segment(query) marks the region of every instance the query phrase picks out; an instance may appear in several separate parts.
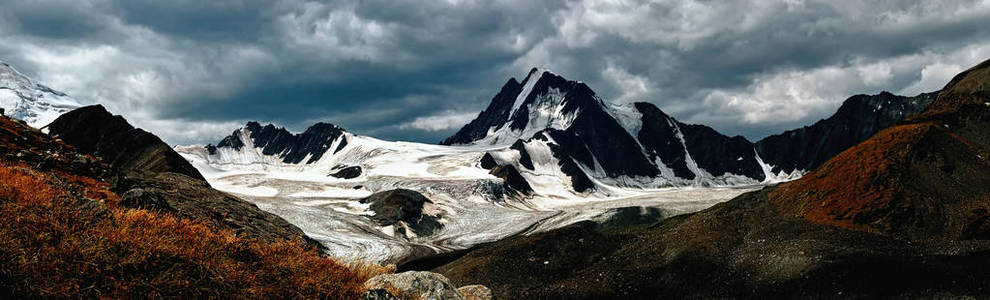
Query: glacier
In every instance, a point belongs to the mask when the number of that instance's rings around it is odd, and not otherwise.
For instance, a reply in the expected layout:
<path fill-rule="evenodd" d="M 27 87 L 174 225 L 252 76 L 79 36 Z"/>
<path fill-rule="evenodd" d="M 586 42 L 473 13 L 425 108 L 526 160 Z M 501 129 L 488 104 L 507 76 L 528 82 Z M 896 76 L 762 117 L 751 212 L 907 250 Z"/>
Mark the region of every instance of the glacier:
<path fill-rule="evenodd" d="M 756 185 L 713 187 L 686 186 L 662 188 L 630 188 L 597 181 L 599 188 L 592 192 L 578 193 L 570 189 L 567 175 L 561 173 L 557 162 L 544 141 L 533 141 L 525 145 L 533 160 L 534 170 L 522 170 L 522 174 L 533 186 L 534 194 L 529 196 L 505 194 L 502 180 L 480 166 L 479 162 L 484 153 L 490 153 L 499 161 L 515 161 L 520 153 L 505 146 L 478 145 L 450 146 L 388 141 L 347 133 L 333 141 L 332 150 L 345 140 L 347 145 L 335 153 L 328 152 L 315 162 L 295 164 L 283 162 L 279 154 L 266 155 L 253 145 L 249 132 L 242 128 L 238 133 L 246 145 L 240 149 L 218 148 L 211 154 L 204 145 L 178 146 L 174 149 L 192 163 L 215 188 L 238 196 L 284 218 L 327 247 L 332 256 L 383 263 L 401 263 L 429 255 L 464 249 L 516 235 L 546 231 L 584 220 L 605 220 L 618 209 L 626 207 L 653 207 L 661 209 L 667 216 L 697 211 L 760 187 Z M 397 188 L 419 191 L 434 203 L 423 209 L 440 216 L 441 231 L 429 236 L 396 236 L 393 226 L 379 226 L 368 218 L 373 212 L 358 200 L 372 193 Z M 344 166 L 361 166 L 364 171 L 357 178 L 345 179 L 328 176 L 334 168 Z"/>

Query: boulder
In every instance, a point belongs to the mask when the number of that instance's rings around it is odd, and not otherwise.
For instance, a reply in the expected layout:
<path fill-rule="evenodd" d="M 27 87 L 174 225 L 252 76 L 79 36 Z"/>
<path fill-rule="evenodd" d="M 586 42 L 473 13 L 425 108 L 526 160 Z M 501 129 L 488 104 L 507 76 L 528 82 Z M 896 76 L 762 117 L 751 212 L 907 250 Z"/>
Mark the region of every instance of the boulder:
<path fill-rule="evenodd" d="M 402 222 L 410 227 L 417 236 L 427 236 L 432 234 L 443 226 L 438 221 L 436 216 L 423 214 L 423 208 L 426 203 L 433 203 L 419 192 L 406 189 L 397 189 L 375 193 L 359 201 L 362 203 L 366 203 L 370 204 L 370 209 L 376 213 L 370 218 L 381 226 L 400 225 L 396 227 L 396 233 L 406 234 L 405 229 L 399 222 Z"/>
<path fill-rule="evenodd" d="M 465 299 L 454 285 L 453 286 L 445 276 L 436 273 L 421 271 L 412 271 L 394 274 L 385 274 L 376 276 L 367 281 L 364 286 L 369 292 L 377 290 L 385 290 L 392 295 L 404 299 L 454 299 L 458 300 Z"/>
<path fill-rule="evenodd" d="M 360 300 L 399 300 L 385 289 L 373 289 L 367 291 L 361 295 Z"/>
<path fill-rule="evenodd" d="M 494 299 L 493 295 L 490 289 L 482 285 L 469 285 L 458 288 L 458 291 L 462 296 L 465 300 L 490 300 Z"/>
<path fill-rule="evenodd" d="M 165 200 L 158 195 L 147 191 L 141 188 L 133 188 L 122 195 L 119 204 L 124 207 L 163 211 L 171 211 L 172 209 Z"/>

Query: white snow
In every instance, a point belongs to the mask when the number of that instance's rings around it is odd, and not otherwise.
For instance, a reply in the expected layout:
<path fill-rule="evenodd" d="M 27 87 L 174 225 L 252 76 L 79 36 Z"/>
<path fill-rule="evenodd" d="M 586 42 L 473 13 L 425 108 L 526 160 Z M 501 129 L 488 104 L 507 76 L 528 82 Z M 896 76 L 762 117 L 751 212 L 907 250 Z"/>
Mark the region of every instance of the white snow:
<path fill-rule="evenodd" d="M 621 124 L 633 138 L 637 138 L 642 127 L 642 115 L 635 107 L 633 103 L 624 103 L 626 104 L 614 105 L 609 105 L 607 112 Z"/>
<path fill-rule="evenodd" d="M 565 92 L 555 88 L 549 88 L 547 92 L 536 96 L 534 100 L 527 107 L 527 123 L 522 130 L 513 129 L 507 124 L 498 129 L 493 131 L 490 129 L 489 134 L 485 137 L 474 142 L 473 145 L 487 145 L 497 147 L 510 145 L 519 139 L 528 139 L 538 132 L 551 128 L 564 130 L 570 127 L 576 117 L 580 114 L 580 110 L 567 113 L 564 112 L 565 101 Z"/>
<path fill-rule="evenodd" d="M 82 106 L 78 101 L 62 93 L 40 84 L 36 83 L 26 76 L 22 74 L 8 64 L 0 61 L 0 106 L 6 110 L 5 114 L 9 116 L 23 120 L 33 127 L 40 128 L 50 123 L 63 113 Z"/>
<path fill-rule="evenodd" d="M 755 149 L 754 148 L 754 153 L 756 161 L 760 166 L 763 171 L 765 178 L 760 184 L 772 184 L 794 180 L 799 179 L 803 174 L 808 173 L 804 170 L 794 170 L 789 174 L 782 170 L 777 174 L 773 174 L 772 170 L 774 166 L 768 164 L 764 162 Z"/>
<path fill-rule="evenodd" d="M 546 70 L 538 69 L 534 69 L 524 80 L 524 84 L 523 88 L 515 100 L 509 114 L 508 113 L 509 119 L 506 120 L 511 120 L 514 116 L 516 111 L 522 106 L 526 99 L 532 91 L 534 87 L 539 80 L 542 76 Z"/>

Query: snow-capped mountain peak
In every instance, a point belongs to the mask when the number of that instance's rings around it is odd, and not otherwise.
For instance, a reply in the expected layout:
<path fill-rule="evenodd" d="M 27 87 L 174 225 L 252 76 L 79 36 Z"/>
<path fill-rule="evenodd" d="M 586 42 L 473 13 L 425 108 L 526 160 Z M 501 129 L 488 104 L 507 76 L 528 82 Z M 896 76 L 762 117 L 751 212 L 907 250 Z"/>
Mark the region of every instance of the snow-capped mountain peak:
<path fill-rule="evenodd" d="M 283 127 L 277 127 L 271 124 L 263 126 L 253 120 L 224 138 L 216 145 L 207 145 L 206 149 L 210 155 L 217 155 L 226 156 L 228 160 L 250 162 L 265 157 L 274 158 L 289 164 L 296 164 L 300 163 L 309 164 L 316 162 L 328 152 L 334 153 L 338 152 L 348 144 L 348 135 L 345 130 L 333 124 L 327 123 L 318 123 L 299 134 L 293 134 Z"/>
<path fill-rule="evenodd" d="M 566 130 L 581 113 L 588 110 L 603 111 L 605 104 L 591 89 L 581 82 L 568 80 L 546 69 L 532 68 L 521 83 L 512 78 L 505 84 L 486 110 L 481 113 L 478 118 L 455 135 L 443 142 L 443 144 L 472 144 L 494 146 L 509 146 L 517 140 L 531 138 L 538 132 L 549 129 Z"/>
<path fill-rule="evenodd" d="M 0 108 L 4 108 L 6 115 L 26 121 L 30 126 L 39 128 L 48 124 L 63 113 L 82 106 L 77 100 L 65 94 L 38 83 L 18 71 L 8 63 L 0 61 Z"/>
<path fill-rule="evenodd" d="M 494 98 L 486 110 L 443 143 L 495 147 L 509 146 L 518 143 L 547 143 L 562 166 L 562 172 L 573 178 L 587 178 L 610 185 L 652 187 L 672 185 L 729 185 L 758 182 L 765 176 L 753 155 L 753 144 L 741 137 L 729 138 L 706 126 L 683 124 L 651 104 L 643 102 L 621 105 L 607 103 L 583 82 L 568 80 L 551 72 L 534 68 L 521 83 L 511 78 Z M 540 140 L 549 135 L 554 142 Z"/>

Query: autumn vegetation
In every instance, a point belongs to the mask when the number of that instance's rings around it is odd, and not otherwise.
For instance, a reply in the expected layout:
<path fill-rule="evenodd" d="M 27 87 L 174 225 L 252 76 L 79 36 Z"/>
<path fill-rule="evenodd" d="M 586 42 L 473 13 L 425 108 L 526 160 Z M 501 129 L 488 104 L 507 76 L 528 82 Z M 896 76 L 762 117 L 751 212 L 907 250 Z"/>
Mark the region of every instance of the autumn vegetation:
<path fill-rule="evenodd" d="M 370 277 L 391 270 L 372 264 L 342 264 L 297 241 L 263 242 L 236 236 L 231 231 L 214 228 L 200 222 L 153 211 L 123 208 L 117 205 L 120 197 L 109 190 L 109 184 L 89 177 L 78 176 L 55 170 L 39 171 L 27 164 L 3 160 L 0 164 L 0 294 L 22 297 L 109 297 L 114 298 L 179 297 L 320 298 L 353 299 L 361 293 L 361 285 Z"/>

